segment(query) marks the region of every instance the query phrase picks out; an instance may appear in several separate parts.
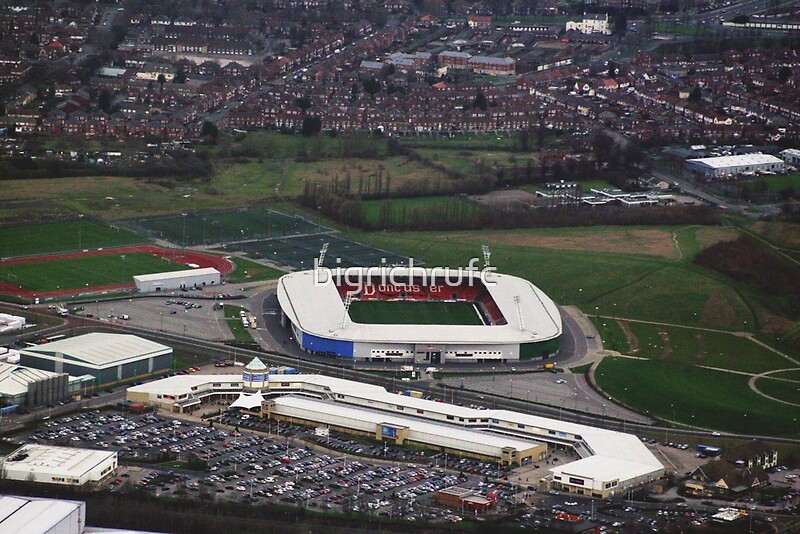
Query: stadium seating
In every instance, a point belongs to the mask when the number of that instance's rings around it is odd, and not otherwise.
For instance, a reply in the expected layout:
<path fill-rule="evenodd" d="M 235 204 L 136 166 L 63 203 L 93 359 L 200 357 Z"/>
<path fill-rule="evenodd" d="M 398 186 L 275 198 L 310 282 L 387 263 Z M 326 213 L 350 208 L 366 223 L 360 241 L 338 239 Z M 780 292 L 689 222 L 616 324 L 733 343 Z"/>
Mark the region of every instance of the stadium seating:
<path fill-rule="evenodd" d="M 443 286 L 440 291 L 431 291 L 429 286 L 410 283 L 405 280 L 399 280 L 396 287 L 385 285 L 372 285 L 366 290 L 341 282 L 337 285 L 337 289 L 343 301 L 350 292 L 356 300 L 402 300 L 425 301 L 453 301 L 470 302 L 475 303 L 486 324 L 495 325 L 506 325 L 507 321 L 492 297 L 480 281 L 474 279 L 474 283 L 453 287 Z M 415 286 L 413 290 L 409 290 L 408 286 Z"/>

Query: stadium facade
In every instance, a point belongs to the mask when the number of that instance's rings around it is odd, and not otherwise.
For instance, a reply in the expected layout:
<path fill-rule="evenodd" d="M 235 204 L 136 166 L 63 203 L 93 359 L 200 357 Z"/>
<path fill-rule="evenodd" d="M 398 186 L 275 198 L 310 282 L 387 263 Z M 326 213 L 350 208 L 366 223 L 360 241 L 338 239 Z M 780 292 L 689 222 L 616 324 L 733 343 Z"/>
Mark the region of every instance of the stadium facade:
<path fill-rule="evenodd" d="M 464 362 L 510 361 L 547 358 L 558 352 L 562 326 L 559 310 L 550 298 L 531 283 L 520 278 L 485 270 L 440 271 L 410 266 L 339 269 L 334 270 L 318 269 L 287 274 L 279 280 L 277 292 L 283 326 L 291 328 L 296 343 L 305 351 L 326 356 L 364 361 L 389 361 L 425 364 L 440 364 Z M 470 303 L 480 321 L 470 324 L 446 324 L 426 322 L 423 317 L 414 317 L 414 302 Z M 352 303 L 368 301 L 406 303 L 396 311 L 406 317 L 394 324 L 355 322 L 348 311 Z"/>

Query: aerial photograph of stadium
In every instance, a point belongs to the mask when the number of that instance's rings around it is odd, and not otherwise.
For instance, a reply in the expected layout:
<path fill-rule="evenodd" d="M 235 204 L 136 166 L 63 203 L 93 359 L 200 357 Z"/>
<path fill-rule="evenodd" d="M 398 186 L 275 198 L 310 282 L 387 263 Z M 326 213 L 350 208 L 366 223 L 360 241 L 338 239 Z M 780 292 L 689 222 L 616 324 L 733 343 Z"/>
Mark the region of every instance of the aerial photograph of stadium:
<path fill-rule="evenodd" d="M 0 7 L 0 534 L 123 532 L 192 534 L 431 533 L 800 533 L 800 6 L 798 0 L 448 1 L 18 0 Z"/>

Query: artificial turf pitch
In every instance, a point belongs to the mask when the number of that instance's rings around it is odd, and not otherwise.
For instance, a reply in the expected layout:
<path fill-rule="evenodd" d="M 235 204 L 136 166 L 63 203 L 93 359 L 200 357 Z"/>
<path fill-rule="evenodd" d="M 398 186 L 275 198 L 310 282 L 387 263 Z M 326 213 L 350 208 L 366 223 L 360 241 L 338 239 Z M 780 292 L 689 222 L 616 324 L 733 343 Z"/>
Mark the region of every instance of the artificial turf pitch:
<path fill-rule="evenodd" d="M 352 321 L 356 323 L 373 324 L 413 324 L 470 325 L 480 325 L 484 324 L 472 303 L 462 302 L 394 301 L 353 301 L 349 309 L 349 314 Z"/>

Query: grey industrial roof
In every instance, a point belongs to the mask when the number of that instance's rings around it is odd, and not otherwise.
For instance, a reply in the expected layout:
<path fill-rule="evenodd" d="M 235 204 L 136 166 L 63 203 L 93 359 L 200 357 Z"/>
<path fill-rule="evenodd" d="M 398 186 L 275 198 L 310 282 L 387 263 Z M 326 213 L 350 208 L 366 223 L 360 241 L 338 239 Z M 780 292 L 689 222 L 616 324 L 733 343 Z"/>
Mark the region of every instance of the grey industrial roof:
<path fill-rule="evenodd" d="M 21 351 L 25 354 L 53 356 L 58 353 L 69 356 L 73 359 L 92 365 L 100 366 L 123 363 L 127 360 L 134 360 L 146 357 L 171 353 L 172 348 L 134 335 L 103 333 L 89 333 L 27 348 Z"/>

